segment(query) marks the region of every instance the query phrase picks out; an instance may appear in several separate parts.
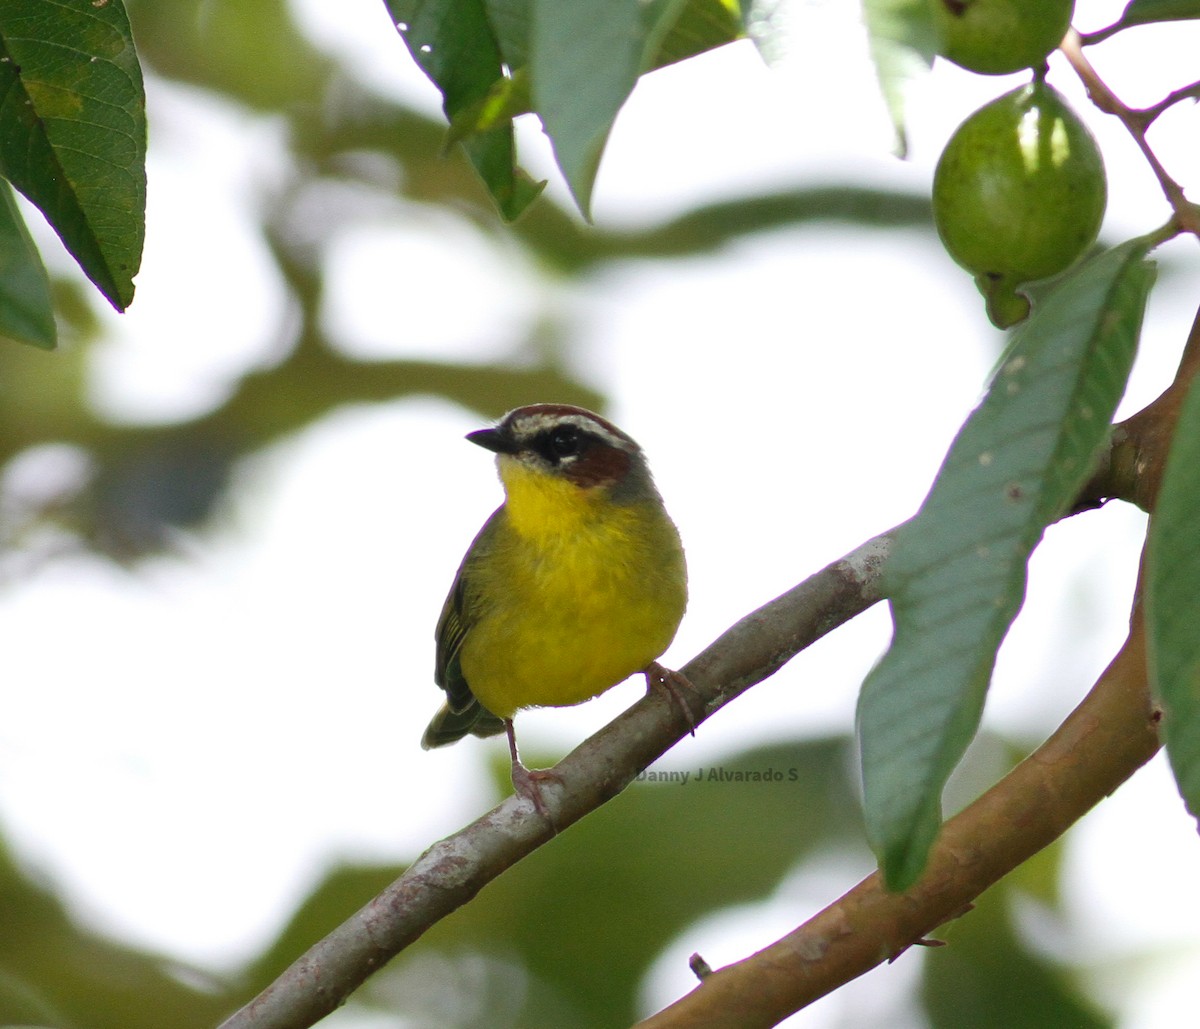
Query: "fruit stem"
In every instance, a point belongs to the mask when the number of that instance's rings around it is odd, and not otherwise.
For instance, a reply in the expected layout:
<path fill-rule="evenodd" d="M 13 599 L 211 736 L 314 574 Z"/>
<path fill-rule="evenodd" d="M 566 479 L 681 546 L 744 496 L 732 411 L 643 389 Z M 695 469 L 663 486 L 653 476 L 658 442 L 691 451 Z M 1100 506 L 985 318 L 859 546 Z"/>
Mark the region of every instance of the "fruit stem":
<path fill-rule="evenodd" d="M 1148 117 L 1147 112 L 1131 109 L 1120 100 L 1100 77 L 1082 51 L 1083 42 L 1076 30 L 1070 29 L 1059 47 L 1087 89 L 1091 99 L 1097 108 L 1118 118 L 1130 133 L 1149 164 L 1174 214 L 1175 219 L 1181 230 L 1200 237 L 1200 208 L 1188 201 L 1181 186 L 1169 175 L 1147 142 L 1146 132 L 1153 117 Z M 1181 91 L 1186 95 L 1200 95 L 1200 82 Z"/>

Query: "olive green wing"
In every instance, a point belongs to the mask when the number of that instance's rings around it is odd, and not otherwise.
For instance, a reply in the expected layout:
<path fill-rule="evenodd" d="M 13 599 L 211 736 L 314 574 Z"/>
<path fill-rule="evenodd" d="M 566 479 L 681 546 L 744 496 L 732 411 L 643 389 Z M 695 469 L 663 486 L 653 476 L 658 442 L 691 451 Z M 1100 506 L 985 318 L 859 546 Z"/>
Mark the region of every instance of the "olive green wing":
<path fill-rule="evenodd" d="M 472 621 L 466 609 L 468 555 L 458 571 L 451 589 L 443 606 L 435 631 L 436 653 L 434 679 L 436 684 L 446 692 L 449 705 L 456 711 L 463 710 L 473 699 L 461 668 L 460 655 Z"/>
<path fill-rule="evenodd" d="M 460 658 L 461 650 L 474 621 L 470 601 L 470 574 L 472 563 L 486 552 L 502 509 L 498 509 L 487 521 L 474 540 L 457 572 L 435 628 L 436 655 L 434 680 L 446 693 L 446 702 L 429 725 L 422 740 L 422 747 L 428 749 L 453 743 L 469 733 L 478 736 L 492 736 L 505 731 L 504 721 L 483 707 L 472 693 L 462 670 Z"/>

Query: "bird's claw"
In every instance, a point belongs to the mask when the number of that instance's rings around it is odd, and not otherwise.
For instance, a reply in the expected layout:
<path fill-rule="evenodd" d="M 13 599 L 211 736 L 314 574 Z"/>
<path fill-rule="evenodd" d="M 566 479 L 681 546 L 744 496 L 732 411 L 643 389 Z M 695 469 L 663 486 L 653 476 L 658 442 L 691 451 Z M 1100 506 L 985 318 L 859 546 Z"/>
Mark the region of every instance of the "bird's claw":
<path fill-rule="evenodd" d="M 516 794 L 531 801 L 537 811 L 557 832 L 557 828 L 542 793 L 542 785 L 550 781 L 563 787 L 562 778 L 551 769 L 529 769 L 519 762 L 512 765 L 511 778 Z"/>
<path fill-rule="evenodd" d="M 688 724 L 690 733 L 694 738 L 697 721 L 691 707 L 691 699 L 696 697 L 697 693 L 695 686 L 680 672 L 667 668 L 654 660 L 644 671 L 648 690 L 660 690 L 681 710 Z"/>

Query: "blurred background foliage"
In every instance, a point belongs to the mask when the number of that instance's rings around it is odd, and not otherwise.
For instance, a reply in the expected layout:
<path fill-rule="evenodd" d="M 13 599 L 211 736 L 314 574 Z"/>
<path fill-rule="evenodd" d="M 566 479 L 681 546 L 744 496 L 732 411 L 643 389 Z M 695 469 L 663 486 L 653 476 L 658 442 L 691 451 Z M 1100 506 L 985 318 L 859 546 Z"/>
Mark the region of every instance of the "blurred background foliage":
<path fill-rule="evenodd" d="M 876 189 L 822 184 L 706 205 L 659 224 L 626 229 L 592 228 L 544 195 L 515 227 L 503 224 L 460 149 L 445 150 L 446 126 L 375 92 L 302 36 L 281 0 L 222 3 L 141 0 L 127 5 L 146 74 L 198 87 L 258 114 L 269 114 L 285 127 L 287 165 L 275 190 L 257 202 L 257 229 L 275 263 L 288 299 L 277 332 L 280 354 L 269 367 L 247 368 L 217 408 L 167 426 L 117 423 L 88 404 L 89 351 L 101 333 L 88 288 L 72 273 L 54 282 L 66 351 L 44 362 L 14 346 L 0 349 L 0 467 L 42 444 L 77 447 L 83 473 L 66 494 L 39 499 L 39 510 L 24 510 L 11 499 L 0 542 L 34 525 L 51 523 L 74 542 L 123 562 L 161 550 L 177 530 L 201 527 L 228 483 L 232 462 L 346 405 L 425 395 L 443 396 L 492 418 L 536 395 L 602 409 L 604 399 L 572 373 L 563 357 L 572 345 L 553 315 L 552 295 L 511 347 L 515 359 L 494 364 L 356 359 L 341 349 L 322 324 L 324 250 L 337 226 L 398 211 L 432 209 L 474 233 L 519 249 L 519 259 L 553 286 L 566 287 L 624 261 L 696 257 L 736 242 L 739 238 L 804 222 L 838 219 L 882 227 L 930 228 L 928 198 Z"/>
<path fill-rule="evenodd" d="M 621 262 L 695 258 L 750 235 L 832 218 L 868 227 L 932 232 L 927 199 L 913 194 L 819 182 L 699 207 L 659 224 L 586 228 L 575 214 L 544 195 L 516 226 L 504 226 L 461 153 L 444 153 L 445 126 L 378 93 L 301 32 L 283 0 L 128 0 L 129 13 L 151 93 L 164 80 L 196 87 L 282 127 L 287 164 L 274 189 L 256 201 L 257 228 L 286 291 L 275 358 L 246 368 L 210 410 L 161 423 L 121 421 L 91 403 L 92 351 L 104 341 L 93 292 L 76 274 L 57 273 L 53 284 L 64 345 L 53 355 L 14 345 L 0 346 L 0 463 L 7 488 L 18 464 L 67 449 L 75 474 L 51 493 L 0 492 L 0 548 L 8 575 L 65 551 L 88 551 L 130 566 L 169 547 L 181 534 L 202 533 L 238 461 L 346 406 L 435 394 L 490 417 L 537 396 L 603 409 L 606 399 L 569 369 L 570 332 L 555 319 L 550 287 L 567 288 Z M 868 869 L 848 738 L 806 740 L 729 757 L 724 768 L 795 768 L 813 785 L 796 811 L 796 792 L 765 785 L 640 784 L 510 871 L 369 983 L 351 1002 L 351 1011 L 388 1013 L 393 1020 L 365 1024 L 436 1026 L 608 1027 L 627 1024 L 640 1013 L 647 974 L 665 947 L 701 918 L 769 898 L 810 860 Z M 184 967 L 101 934 L 41 875 L 0 850 L 0 1024 L 86 1029 L 198 1029 L 214 1025 L 403 870 L 397 866 L 333 868 L 260 958 L 233 972 Z M 336 224 L 381 210 L 434 210 L 473 234 L 502 242 L 547 283 L 547 303 L 508 345 L 511 361 L 362 360 L 341 349 L 322 323 L 324 247 Z M 1014 914 L 1018 901 L 1056 910 L 1058 846 L 988 893 L 972 916 L 946 928 L 947 945 L 924 952 L 916 1003 L 929 1026 L 1099 1026 L 1110 1024 L 1077 991 L 1078 972 L 1031 943 Z M 994 741 L 961 774 L 1013 759 Z M 503 770 L 497 769 L 497 798 L 505 791 Z M 797 908 L 796 924 L 813 912 Z"/>

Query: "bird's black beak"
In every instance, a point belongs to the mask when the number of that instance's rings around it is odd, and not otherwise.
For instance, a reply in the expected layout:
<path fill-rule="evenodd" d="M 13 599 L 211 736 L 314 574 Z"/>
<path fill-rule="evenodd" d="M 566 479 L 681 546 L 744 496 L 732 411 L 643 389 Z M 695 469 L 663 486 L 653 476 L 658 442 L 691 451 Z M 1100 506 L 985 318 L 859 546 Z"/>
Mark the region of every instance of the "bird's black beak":
<path fill-rule="evenodd" d="M 499 428 L 486 428 L 468 433 L 465 438 L 471 442 L 497 454 L 515 454 L 519 448 L 513 439 Z"/>

